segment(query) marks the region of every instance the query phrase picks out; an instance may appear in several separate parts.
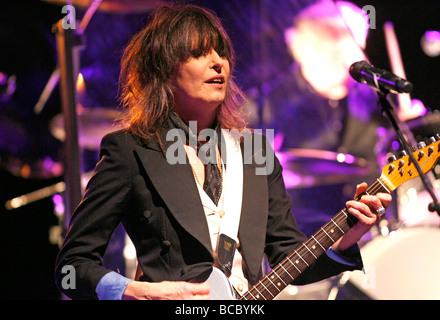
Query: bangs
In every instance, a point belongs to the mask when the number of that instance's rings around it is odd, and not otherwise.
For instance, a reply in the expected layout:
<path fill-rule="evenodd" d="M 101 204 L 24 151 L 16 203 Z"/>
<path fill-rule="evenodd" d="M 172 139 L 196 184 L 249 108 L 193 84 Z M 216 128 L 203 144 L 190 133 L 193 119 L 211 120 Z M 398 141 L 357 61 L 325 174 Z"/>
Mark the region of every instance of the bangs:
<path fill-rule="evenodd" d="M 171 51 L 175 53 L 179 61 L 185 61 L 191 57 L 196 58 L 205 55 L 214 50 L 222 57 L 228 59 L 232 65 L 234 59 L 231 42 L 229 38 L 218 20 L 213 16 L 207 16 L 206 11 L 202 13 L 194 10 L 184 13 L 184 17 L 179 17 L 178 21 L 175 26 L 175 29 L 170 32 L 171 41 L 168 43 L 172 46 Z"/>

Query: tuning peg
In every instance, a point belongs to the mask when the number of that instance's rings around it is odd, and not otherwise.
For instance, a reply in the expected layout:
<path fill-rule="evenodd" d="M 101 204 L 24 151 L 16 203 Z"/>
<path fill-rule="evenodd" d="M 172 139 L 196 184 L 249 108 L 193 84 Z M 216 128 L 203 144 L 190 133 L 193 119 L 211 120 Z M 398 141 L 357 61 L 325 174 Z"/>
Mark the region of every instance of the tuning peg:
<path fill-rule="evenodd" d="M 435 143 L 436 142 L 436 138 L 433 136 L 428 139 L 430 144 Z"/>
<path fill-rule="evenodd" d="M 418 141 L 417 147 L 418 149 L 422 149 L 422 148 L 426 147 L 426 143 L 422 141 L 420 141 L 419 143 Z"/>
<path fill-rule="evenodd" d="M 437 141 L 440 140 L 440 134 L 437 134 L 436 133 L 435 138 Z"/>
<path fill-rule="evenodd" d="M 391 156 L 387 159 L 388 163 L 391 163 L 397 160 L 397 157 L 394 155 Z"/>
<path fill-rule="evenodd" d="M 407 152 L 404 150 L 402 150 L 399 154 L 400 157 L 403 157 L 407 155 Z"/>

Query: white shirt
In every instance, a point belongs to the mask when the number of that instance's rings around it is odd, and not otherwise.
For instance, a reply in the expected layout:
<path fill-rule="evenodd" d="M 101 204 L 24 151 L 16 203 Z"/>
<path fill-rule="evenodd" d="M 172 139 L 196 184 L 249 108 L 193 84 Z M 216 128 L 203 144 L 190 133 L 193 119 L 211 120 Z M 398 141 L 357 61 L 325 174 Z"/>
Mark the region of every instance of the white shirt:
<path fill-rule="evenodd" d="M 222 220 L 220 213 L 222 210 L 226 216 L 229 212 L 224 211 L 225 191 L 224 193 L 225 182 L 227 173 L 222 159 L 222 170 L 224 178 L 222 181 L 222 193 L 217 206 L 203 189 L 203 188 L 198 181 L 196 176 L 194 174 L 194 177 L 199 193 L 207 221 L 213 253 L 216 261 L 217 245 L 220 227 Z M 239 250 L 235 250 L 231 275 L 229 278 L 230 282 L 239 294 L 246 292 L 248 288 L 248 282 L 244 275 L 242 265 L 243 259 Z M 237 248 L 239 247 L 239 243 L 237 243 Z"/>

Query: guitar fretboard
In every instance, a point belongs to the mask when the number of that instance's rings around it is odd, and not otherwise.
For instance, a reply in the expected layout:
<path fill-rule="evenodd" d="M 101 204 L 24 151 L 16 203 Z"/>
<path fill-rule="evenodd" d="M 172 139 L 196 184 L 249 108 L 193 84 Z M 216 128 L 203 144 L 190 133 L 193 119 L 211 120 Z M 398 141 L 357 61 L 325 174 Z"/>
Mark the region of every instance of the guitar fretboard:
<path fill-rule="evenodd" d="M 305 270 L 325 252 L 334 243 L 348 231 L 357 221 L 355 217 L 349 214 L 345 208 L 338 213 L 327 223 L 316 232 L 306 241 L 298 247 L 256 284 L 240 297 L 240 300 L 271 300 L 277 296 L 280 292 L 297 278 Z M 391 193 L 379 177 L 366 191 L 367 194 L 374 195 L 380 192 Z"/>

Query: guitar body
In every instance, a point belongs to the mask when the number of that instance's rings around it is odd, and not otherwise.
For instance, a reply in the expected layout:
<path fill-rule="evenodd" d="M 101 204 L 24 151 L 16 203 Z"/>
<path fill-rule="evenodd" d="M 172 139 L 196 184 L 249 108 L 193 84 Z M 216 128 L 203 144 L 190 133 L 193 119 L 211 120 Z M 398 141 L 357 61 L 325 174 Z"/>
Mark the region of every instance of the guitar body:
<path fill-rule="evenodd" d="M 236 300 L 235 293 L 233 288 L 225 274 L 219 269 L 214 266 L 211 273 L 206 281 L 210 286 L 211 290 L 210 292 L 210 296 L 212 300 Z"/>

